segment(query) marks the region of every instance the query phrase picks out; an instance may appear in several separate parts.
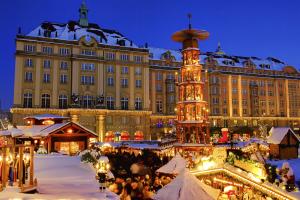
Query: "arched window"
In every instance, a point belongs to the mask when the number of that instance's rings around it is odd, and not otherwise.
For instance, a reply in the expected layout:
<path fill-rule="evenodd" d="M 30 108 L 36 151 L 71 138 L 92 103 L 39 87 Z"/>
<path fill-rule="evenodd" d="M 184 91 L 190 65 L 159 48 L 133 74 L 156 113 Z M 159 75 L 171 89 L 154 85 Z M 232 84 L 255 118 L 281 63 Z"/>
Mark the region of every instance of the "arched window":
<path fill-rule="evenodd" d="M 122 97 L 121 100 L 121 109 L 124 110 L 128 110 L 128 98 L 126 97 Z"/>
<path fill-rule="evenodd" d="M 48 94 L 42 94 L 42 108 L 50 108 L 50 95 Z"/>
<path fill-rule="evenodd" d="M 32 108 L 32 93 L 27 92 L 27 93 L 24 94 L 23 99 L 23 107 L 26 108 Z"/>
<path fill-rule="evenodd" d="M 114 98 L 110 96 L 109 95 L 106 99 L 107 105 L 107 109 L 114 109 Z"/>
<path fill-rule="evenodd" d="M 86 108 L 91 108 L 93 105 L 93 97 L 88 95 L 84 95 L 86 96 L 83 96 L 83 107 Z"/>
<path fill-rule="evenodd" d="M 64 109 L 68 107 L 68 97 L 65 95 L 60 95 L 59 98 L 59 107 L 60 109 Z"/>
<path fill-rule="evenodd" d="M 135 110 L 142 110 L 142 101 L 141 97 L 137 97 L 135 100 Z"/>

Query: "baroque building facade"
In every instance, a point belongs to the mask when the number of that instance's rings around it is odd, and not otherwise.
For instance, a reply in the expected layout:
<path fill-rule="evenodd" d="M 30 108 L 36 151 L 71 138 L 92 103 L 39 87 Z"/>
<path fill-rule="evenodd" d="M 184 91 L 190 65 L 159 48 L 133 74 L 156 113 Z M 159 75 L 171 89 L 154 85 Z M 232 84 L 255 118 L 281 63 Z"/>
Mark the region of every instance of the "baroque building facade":
<path fill-rule="evenodd" d="M 11 110 L 14 124 L 22 124 L 24 116 L 47 113 L 56 114 L 70 117 L 72 121 L 77 122 L 98 133 L 100 141 L 104 141 L 105 133 L 110 131 L 117 132 L 127 131 L 133 136 L 135 132 L 144 133 L 144 139 L 156 139 L 169 132 L 174 132 L 174 120 L 176 116 L 175 108 L 178 97 L 178 89 L 175 84 L 175 74 L 182 64 L 180 51 L 144 46 L 138 46 L 120 33 L 114 30 L 105 29 L 88 21 L 87 8 L 83 2 L 80 9 L 80 17 L 78 21 L 70 21 L 66 23 L 59 23 L 45 22 L 26 35 L 19 33 L 16 38 L 15 69 L 14 104 Z M 219 45 L 216 52 L 201 53 L 202 77 L 205 82 L 204 97 L 209 105 L 209 113 L 210 127 L 225 127 L 246 126 L 257 127 L 262 120 L 270 126 L 290 126 L 297 130 L 300 122 L 300 78 L 298 70 L 275 58 L 262 59 L 255 57 L 232 56 L 224 53 Z"/>

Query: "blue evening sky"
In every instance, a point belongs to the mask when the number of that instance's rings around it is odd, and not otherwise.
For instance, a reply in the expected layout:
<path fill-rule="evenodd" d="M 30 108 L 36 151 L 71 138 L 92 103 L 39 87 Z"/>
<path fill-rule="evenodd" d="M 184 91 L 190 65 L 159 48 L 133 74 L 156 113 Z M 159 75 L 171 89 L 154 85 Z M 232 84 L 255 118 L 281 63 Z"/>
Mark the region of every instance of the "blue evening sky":
<path fill-rule="evenodd" d="M 173 32 L 187 27 L 187 13 L 192 13 L 192 25 L 196 28 L 208 30 L 211 38 L 199 45 L 202 51 L 214 51 L 219 40 L 223 49 L 227 54 L 264 57 L 271 56 L 282 60 L 298 69 L 300 68 L 300 0 L 189 0 L 86 0 L 89 8 L 89 21 L 100 25 L 100 27 L 115 29 L 122 33 L 136 43 L 141 45 L 146 42 L 152 46 L 176 49 L 180 48 L 179 44 L 171 41 L 170 37 Z M 19 26 L 22 27 L 22 32 L 27 33 L 39 25 L 42 21 L 65 22 L 71 19 L 78 20 L 78 9 L 82 0 L 2 0 L 0 5 L 0 96 L 2 107 L 6 109 L 12 106 L 13 98 L 15 36 Z"/>

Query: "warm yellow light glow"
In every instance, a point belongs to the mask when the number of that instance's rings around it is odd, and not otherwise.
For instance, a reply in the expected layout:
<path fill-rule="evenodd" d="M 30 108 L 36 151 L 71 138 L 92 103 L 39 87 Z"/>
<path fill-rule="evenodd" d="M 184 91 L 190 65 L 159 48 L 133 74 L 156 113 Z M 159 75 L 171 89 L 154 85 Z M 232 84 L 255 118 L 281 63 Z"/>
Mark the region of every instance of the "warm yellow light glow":
<path fill-rule="evenodd" d="M 73 133 L 73 131 L 70 127 L 67 131 L 67 133 Z"/>
<path fill-rule="evenodd" d="M 54 124 L 54 121 L 52 120 L 46 120 L 41 123 L 44 125 L 50 125 Z"/>
<path fill-rule="evenodd" d="M 44 141 L 41 141 L 41 144 L 44 145 Z"/>
<path fill-rule="evenodd" d="M 112 146 L 108 143 L 105 143 L 101 146 L 104 147 L 110 147 Z"/>
<path fill-rule="evenodd" d="M 38 141 L 36 140 L 34 140 L 34 142 L 36 145 Z"/>

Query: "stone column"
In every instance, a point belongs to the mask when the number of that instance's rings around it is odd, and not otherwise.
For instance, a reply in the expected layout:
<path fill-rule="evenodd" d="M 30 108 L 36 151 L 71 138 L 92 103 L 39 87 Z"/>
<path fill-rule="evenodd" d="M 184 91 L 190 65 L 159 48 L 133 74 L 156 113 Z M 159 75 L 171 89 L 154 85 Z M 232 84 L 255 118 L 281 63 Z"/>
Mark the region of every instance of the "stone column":
<path fill-rule="evenodd" d="M 129 94 L 130 92 L 129 97 L 129 110 L 135 110 L 135 77 L 134 75 L 135 71 L 133 66 L 130 66 L 129 69 Z"/>
<path fill-rule="evenodd" d="M 289 98 L 289 92 L 288 83 L 288 79 L 285 79 L 285 94 L 286 108 L 286 115 L 289 119 L 290 115 L 290 111 Z"/>
<path fill-rule="evenodd" d="M 79 116 L 76 114 L 71 114 L 71 122 L 78 123 L 79 121 Z"/>
<path fill-rule="evenodd" d="M 149 92 L 150 94 L 149 87 L 149 81 L 150 77 L 149 68 L 147 67 L 144 68 L 143 78 L 143 82 L 142 82 L 144 89 L 144 100 L 143 98 L 144 106 L 143 104 L 144 110 L 149 110 L 150 108 L 150 101 Z"/>
<path fill-rule="evenodd" d="M 24 83 L 24 78 L 22 78 L 26 75 L 23 72 L 24 65 L 22 61 L 22 57 L 18 56 L 16 56 L 15 67 L 14 91 L 14 102 L 13 104 L 19 107 L 22 107 L 22 83 Z"/>
<path fill-rule="evenodd" d="M 71 94 L 79 94 L 79 85 L 80 81 L 81 81 L 79 77 L 80 69 L 79 62 L 77 61 L 72 61 L 72 90 Z"/>
<path fill-rule="evenodd" d="M 96 131 L 98 135 L 98 139 L 100 142 L 104 142 L 105 134 L 106 131 L 105 128 L 106 130 L 105 125 L 105 115 L 97 115 L 96 118 Z"/>
<path fill-rule="evenodd" d="M 58 83 L 60 80 L 58 78 L 58 64 L 59 66 L 58 60 L 54 60 L 53 64 L 52 85 L 52 92 L 51 101 L 52 107 L 56 108 L 57 106 L 58 108 Z"/>
<path fill-rule="evenodd" d="M 163 113 L 166 114 L 167 112 L 167 105 L 166 107 L 167 99 L 167 94 L 166 89 L 167 91 L 166 84 L 166 73 L 163 73 L 162 89 L 163 98 L 162 99 L 163 103 L 162 101 L 163 105 Z"/>
<path fill-rule="evenodd" d="M 34 107 L 38 107 L 42 106 L 40 104 L 40 99 L 41 97 L 40 92 L 41 88 L 40 85 L 42 81 L 41 76 L 41 59 L 39 58 L 37 58 L 35 64 L 36 71 L 34 79 L 35 85 L 34 83 L 35 88 L 34 97 Z"/>
<path fill-rule="evenodd" d="M 116 90 L 115 97 L 116 98 L 115 101 L 116 109 L 120 109 L 121 108 L 120 99 L 120 66 L 118 65 L 116 65 L 116 71 L 115 69 L 116 74 L 115 85 L 115 92 Z"/>
<path fill-rule="evenodd" d="M 241 81 L 242 83 L 241 78 L 242 80 L 241 75 L 239 75 L 238 78 L 238 93 L 239 109 L 239 116 L 241 117 L 243 116 L 243 112 L 242 99 L 242 85 Z"/>
<path fill-rule="evenodd" d="M 279 98 L 280 96 L 279 91 L 279 87 L 278 80 L 275 80 L 275 92 L 276 102 L 275 100 L 276 106 L 276 115 L 279 116 L 281 115 L 280 110 L 280 98 Z"/>
<path fill-rule="evenodd" d="M 98 95 L 102 95 L 103 94 L 104 96 L 104 84 L 106 80 L 106 77 L 104 77 L 104 68 L 103 63 L 99 63 L 97 66 L 97 90 L 96 94 Z"/>
<path fill-rule="evenodd" d="M 229 115 L 231 118 L 233 113 L 232 106 L 232 76 L 230 75 L 228 75 L 228 80 L 227 78 L 228 82 L 228 99 L 229 111 Z"/>
<path fill-rule="evenodd" d="M 156 80 L 155 71 L 152 71 L 151 76 L 152 76 L 151 85 L 152 90 L 151 91 L 151 99 L 152 109 L 152 113 L 156 113 Z"/>

